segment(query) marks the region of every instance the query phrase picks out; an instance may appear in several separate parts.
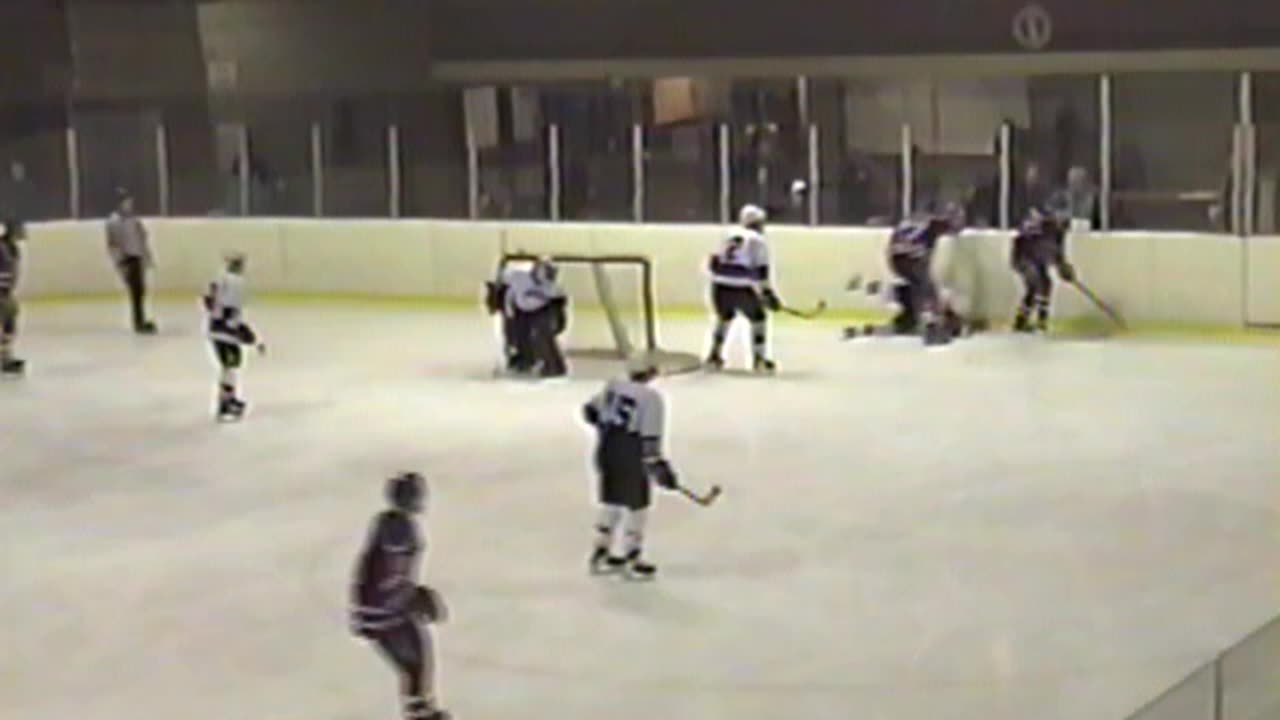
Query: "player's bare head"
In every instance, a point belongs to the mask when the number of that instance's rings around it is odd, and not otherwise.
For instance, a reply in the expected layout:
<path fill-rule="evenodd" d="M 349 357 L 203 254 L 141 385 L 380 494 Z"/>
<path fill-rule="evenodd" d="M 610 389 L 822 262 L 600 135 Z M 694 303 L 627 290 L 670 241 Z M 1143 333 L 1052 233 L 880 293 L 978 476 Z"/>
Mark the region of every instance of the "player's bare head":
<path fill-rule="evenodd" d="M 753 204 L 746 204 L 740 209 L 739 216 L 739 224 L 744 227 L 759 231 L 763 230 L 767 217 L 767 212 L 760 206 Z"/>
<path fill-rule="evenodd" d="M 942 214 L 944 218 L 948 222 L 950 231 L 954 233 L 958 233 L 964 229 L 966 221 L 965 210 L 960 203 L 952 201 L 947 203 L 944 207 Z"/>
<path fill-rule="evenodd" d="M 414 472 L 402 472 L 392 477 L 387 481 L 386 494 L 389 504 L 395 509 L 409 513 L 418 513 L 423 511 L 426 501 L 426 482 L 421 474 Z"/>
<path fill-rule="evenodd" d="M 649 382 L 658 376 L 659 370 L 656 362 L 651 358 L 644 354 L 640 354 L 627 359 L 627 373 L 630 379 L 639 382 Z"/>
<path fill-rule="evenodd" d="M 247 264 L 247 258 L 243 253 L 237 252 L 232 252 L 225 256 L 226 267 L 228 271 L 239 275 L 245 271 Z"/>

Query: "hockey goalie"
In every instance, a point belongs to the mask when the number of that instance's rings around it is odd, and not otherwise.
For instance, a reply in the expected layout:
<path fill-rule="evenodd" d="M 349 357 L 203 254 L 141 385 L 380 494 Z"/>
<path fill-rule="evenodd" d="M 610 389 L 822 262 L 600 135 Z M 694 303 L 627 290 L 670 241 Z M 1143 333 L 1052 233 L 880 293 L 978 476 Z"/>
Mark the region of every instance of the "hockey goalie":
<path fill-rule="evenodd" d="M 508 268 L 499 279 L 486 283 L 486 306 L 491 314 L 501 314 L 504 349 L 507 370 L 514 373 L 534 375 L 543 378 L 561 377 L 567 374 L 567 364 L 558 339 L 567 327 L 567 297 L 557 281 L 558 269 L 550 260 L 540 259 L 530 269 Z"/>

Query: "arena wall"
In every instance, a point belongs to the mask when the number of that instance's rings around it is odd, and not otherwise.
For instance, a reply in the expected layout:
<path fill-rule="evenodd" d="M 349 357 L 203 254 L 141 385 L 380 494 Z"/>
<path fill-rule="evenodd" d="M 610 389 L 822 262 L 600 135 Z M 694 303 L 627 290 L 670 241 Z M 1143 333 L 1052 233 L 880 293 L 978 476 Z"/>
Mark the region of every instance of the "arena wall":
<path fill-rule="evenodd" d="M 477 301 L 481 283 L 491 275 L 501 252 L 645 255 L 653 259 L 658 300 L 662 309 L 701 309 L 705 302 L 705 258 L 719 242 L 723 229 L 713 225 L 562 224 L 408 220 L 210 219 L 148 219 L 157 261 L 154 283 L 160 292 L 199 293 L 218 269 L 221 255 L 234 248 L 250 255 L 253 286 L 258 294 L 274 293 L 411 297 L 453 301 Z M 1124 232 L 1076 234 L 1069 241 L 1071 258 L 1089 284 L 1136 323 L 1236 326 L 1246 323 L 1280 323 L 1280 238 L 1239 238 L 1218 235 Z M 866 280 L 888 277 L 883 257 L 886 229 L 776 226 L 769 230 L 779 290 L 791 304 L 804 307 L 824 298 L 836 309 L 867 312 L 884 309 L 876 299 L 845 289 L 855 274 Z M 33 225 L 21 290 L 29 298 L 93 295 L 118 292 L 118 282 L 105 256 L 102 223 L 85 221 Z M 937 259 L 937 274 L 977 311 L 998 320 L 1006 318 L 1017 299 L 1020 287 L 1007 267 L 1008 233 L 971 231 L 944 244 Z M 1096 316 L 1096 311 L 1076 292 L 1057 293 L 1057 314 L 1069 317 Z"/>

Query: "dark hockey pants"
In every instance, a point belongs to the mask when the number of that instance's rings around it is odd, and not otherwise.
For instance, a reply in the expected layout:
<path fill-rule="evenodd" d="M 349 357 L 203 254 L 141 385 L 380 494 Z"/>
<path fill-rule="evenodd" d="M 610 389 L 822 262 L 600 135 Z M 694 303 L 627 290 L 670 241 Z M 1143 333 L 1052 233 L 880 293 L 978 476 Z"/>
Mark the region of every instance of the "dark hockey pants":
<path fill-rule="evenodd" d="M 518 371 L 525 371 L 542 362 L 542 374 L 547 375 L 563 375 L 567 370 L 566 361 L 557 341 L 558 326 L 554 309 L 549 307 L 533 312 L 516 311 L 514 316 L 504 321 L 504 329 L 508 330 L 509 356 L 509 368 Z"/>
<path fill-rule="evenodd" d="M 135 330 L 141 330 L 147 323 L 145 310 L 146 286 L 144 260 L 140 257 L 130 256 L 124 258 L 120 264 L 120 272 L 127 289 L 130 305 L 132 323 Z"/>
<path fill-rule="evenodd" d="M 1024 262 L 1014 267 L 1024 283 L 1024 294 L 1020 304 L 1018 315 L 1024 319 L 1028 319 L 1034 310 L 1041 321 L 1047 320 L 1049 311 L 1051 294 L 1053 289 L 1053 281 L 1047 264 L 1031 262 Z"/>
<path fill-rule="evenodd" d="M 891 254 L 890 259 L 890 268 L 900 281 L 903 287 L 900 291 L 899 301 L 902 306 L 899 316 L 894 319 L 894 327 L 900 332 L 910 332 L 915 330 L 922 319 L 926 322 L 933 322 L 938 312 L 938 295 L 937 288 L 929 273 L 929 262 L 927 258 L 917 258 L 901 254 Z"/>

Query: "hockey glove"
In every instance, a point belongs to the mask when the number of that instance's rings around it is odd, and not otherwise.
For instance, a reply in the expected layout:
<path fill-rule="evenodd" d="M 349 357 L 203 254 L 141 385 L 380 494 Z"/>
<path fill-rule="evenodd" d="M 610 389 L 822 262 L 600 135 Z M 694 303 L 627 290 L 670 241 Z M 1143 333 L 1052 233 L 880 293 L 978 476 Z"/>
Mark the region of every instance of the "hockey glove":
<path fill-rule="evenodd" d="M 647 465 L 650 477 L 655 484 L 667 490 L 674 490 L 677 486 L 678 482 L 675 472 L 667 460 L 660 458 L 648 461 Z"/>
<path fill-rule="evenodd" d="M 432 624 L 447 621 L 448 612 L 442 598 L 438 592 L 427 586 L 423 585 L 417 587 L 414 591 L 408 607 L 409 614 L 415 621 L 425 624 Z"/>
<path fill-rule="evenodd" d="M 505 296 L 507 288 L 505 284 L 492 281 L 485 282 L 485 304 L 487 311 L 491 314 L 496 314 L 502 310 L 505 302 Z"/>
<path fill-rule="evenodd" d="M 252 345 L 257 344 L 257 335 L 249 325 L 241 323 L 235 331 L 238 338 L 243 345 Z"/>
<path fill-rule="evenodd" d="M 1071 283 L 1075 282 L 1077 276 L 1073 265 L 1068 262 L 1061 262 L 1058 267 L 1058 271 L 1059 275 L 1064 282 Z"/>
<path fill-rule="evenodd" d="M 583 406 L 583 418 L 588 424 L 593 426 L 598 427 L 600 423 L 600 417 L 598 408 L 592 403 L 588 403 Z"/>
<path fill-rule="evenodd" d="M 770 311 L 775 312 L 781 309 L 782 304 L 776 293 L 770 288 L 766 287 L 761 292 L 761 300 L 765 307 Z"/>

